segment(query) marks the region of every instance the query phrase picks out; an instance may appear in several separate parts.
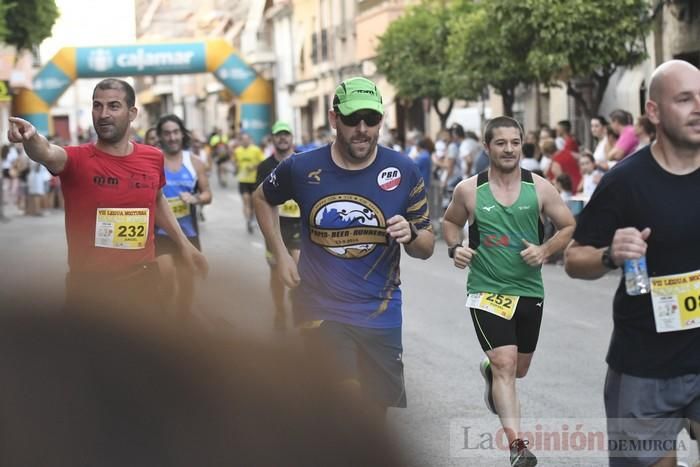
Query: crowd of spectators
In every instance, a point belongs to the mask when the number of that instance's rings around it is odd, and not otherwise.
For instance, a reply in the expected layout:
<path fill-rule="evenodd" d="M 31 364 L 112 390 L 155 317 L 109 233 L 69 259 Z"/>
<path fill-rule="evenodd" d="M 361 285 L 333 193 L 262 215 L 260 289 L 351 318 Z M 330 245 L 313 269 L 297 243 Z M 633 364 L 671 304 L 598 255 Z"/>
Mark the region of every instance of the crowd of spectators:
<path fill-rule="evenodd" d="M 579 139 L 573 134 L 571 121 L 560 120 L 554 128 L 542 123 L 538 129 L 526 131 L 523 139 L 521 167 L 547 178 L 559 191 L 574 213 L 578 213 L 591 196 L 602 176 L 618 162 L 654 141 L 654 126 L 644 114 L 635 120 L 631 113 L 617 108 L 608 117 L 594 116 L 590 121 L 591 147 L 584 147 Z M 425 185 L 429 188 L 432 216 L 438 220 L 450 199 L 452 191 L 457 183 L 488 168 L 489 159 L 476 133 L 465 129 L 460 124 L 456 123 L 436 135 L 435 141 L 418 131 L 411 131 L 407 134 L 405 147 L 398 140 L 394 131 L 384 143 L 401 151 L 415 161 L 424 177 Z"/>

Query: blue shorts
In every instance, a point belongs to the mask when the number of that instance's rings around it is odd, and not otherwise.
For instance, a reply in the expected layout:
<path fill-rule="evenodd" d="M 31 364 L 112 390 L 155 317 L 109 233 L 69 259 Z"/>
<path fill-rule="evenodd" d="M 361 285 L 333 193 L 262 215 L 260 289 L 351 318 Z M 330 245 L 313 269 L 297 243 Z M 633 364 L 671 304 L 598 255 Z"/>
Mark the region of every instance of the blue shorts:
<path fill-rule="evenodd" d="M 324 321 L 317 327 L 303 330 L 303 335 L 306 340 L 306 348 L 311 354 L 311 358 L 326 357 L 334 378 L 338 378 L 339 382 L 351 380 L 357 381 L 365 398 L 383 407 L 398 407 L 405 408 L 407 404 L 403 372 L 401 327 L 387 328 L 367 328 L 331 321 Z"/>

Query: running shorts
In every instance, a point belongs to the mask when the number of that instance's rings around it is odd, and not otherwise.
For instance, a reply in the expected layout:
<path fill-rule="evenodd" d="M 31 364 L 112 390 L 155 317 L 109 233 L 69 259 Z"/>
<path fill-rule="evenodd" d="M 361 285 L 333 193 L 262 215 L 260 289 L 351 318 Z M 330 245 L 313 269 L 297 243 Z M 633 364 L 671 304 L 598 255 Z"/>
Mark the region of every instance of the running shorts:
<path fill-rule="evenodd" d="M 531 353 L 535 351 L 538 340 L 543 310 L 543 298 L 520 297 L 513 317 L 509 320 L 479 309 L 469 308 L 477 336 L 483 350 L 487 351 L 506 345 L 517 345 L 519 353 Z"/>
<path fill-rule="evenodd" d="M 336 382 L 355 381 L 359 383 L 363 396 L 383 407 L 407 407 L 403 372 L 401 327 L 387 328 L 367 328 L 326 320 L 316 327 L 302 330 L 305 341 L 305 346 L 311 358 L 327 358 L 326 364 L 331 365 L 330 373 L 340 379 Z"/>

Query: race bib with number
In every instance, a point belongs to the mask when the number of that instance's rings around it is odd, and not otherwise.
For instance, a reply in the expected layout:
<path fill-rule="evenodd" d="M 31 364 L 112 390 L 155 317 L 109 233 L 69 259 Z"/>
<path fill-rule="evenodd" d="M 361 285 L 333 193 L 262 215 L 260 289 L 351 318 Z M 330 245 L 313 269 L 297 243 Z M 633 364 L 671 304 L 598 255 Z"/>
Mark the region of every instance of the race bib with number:
<path fill-rule="evenodd" d="M 190 215 L 190 206 L 186 203 L 179 197 L 175 197 L 171 198 L 167 198 L 170 207 L 176 218 L 181 218 L 186 217 Z"/>
<path fill-rule="evenodd" d="M 700 327 L 700 270 L 692 272 L 651 278 L 651 296 L 656 328 L 658 333 L 691 329 Z"/>
<path fill-rule="evenodd" d="M 508 320 L 512 318 L 516 310 L 520 296 L 505 295 L 492 293 L 469 293 L 467 299 L 466 306 L 469 308 L 476 308 L 493 314 Z"/>
<path fill-rule="evenodd" d="M 279 215 L 283 217 L 293 217 L 295 218 L 300 217 L 300 209 L 298 204 L 293 200 L 289 200 L 282 204 L 279 208 Z"/>
<path fill-rule="evenodd" d="M 95 247 L 122 249 L 141 249 L 145 248 L 148 234 L 149 218 L 149 208 L 98 208 L 96 216 Z"/>

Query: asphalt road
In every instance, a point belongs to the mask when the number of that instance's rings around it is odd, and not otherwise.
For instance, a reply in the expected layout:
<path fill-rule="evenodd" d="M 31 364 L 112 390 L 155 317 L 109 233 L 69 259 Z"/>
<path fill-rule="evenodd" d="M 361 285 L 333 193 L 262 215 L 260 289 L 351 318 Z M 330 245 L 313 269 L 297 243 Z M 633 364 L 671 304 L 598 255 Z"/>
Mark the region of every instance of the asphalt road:
<path fill-rule="evenodd" d="M 416 466 L 508 466 L 507 452 L 487 448 L 498 427 L 497 419 L 486 410 L 483 401 L 483 382 L 477 368 L 482 355 L 469 315 L 464 306 L 466 273 L 453 267 L 447 256 L 445 244 L 439 241 L 434 256 L 425 262 L 404 256 L 402 266 L 404 301 L 404 364 L 409 407 L 404 410 L 390 410 L 388 423 L 397 432 L 397 441 L 409 464 Z M 619 276 L 615 273 L 593 282 L 568 279 L 561 266 L 547 265 L 544 269 L 546 295 L 544 316 L 539 343 L 529 374 L 517 383 L 522 406 L 523 429 L 543 436 L 550 430 L 548 448 L 535 449 L 542 465 L 604 466 L 608 464 L 599 449 L 592 449 L 597 431 L 605 432 L 602 392 L 606 368 L 604 360 L 612 327 L 611 300 Z M 218 328 L 225 326 L 264 339 L 281 339 L 272 329 L 271 301 L 267 291 L 267 271 L 261 233 L 247 234 L 242 218 L 240 200 L 236 188 L 217 189 L 214 203 L 205 209 L 206 221 L 201 226 L 202 245 L 211 265 L 210 278 L 199 284 L 197 304 L 205 321 Z M 56 304 L 62 300 L 66 252 L 62 212 L 54 211 L 40 218 L 23 217 L 13 209 L 6 209 L 12 220 L 0 224 L 0 303 Z M 559 436 L 560 447 L 570 442 L 584 449 L 554 450 L 554 436 Z M 693 446 L 689 459 L 697 459 L 697 451 Z M 582 434 L 588 441 L 581 445 Z"/>

